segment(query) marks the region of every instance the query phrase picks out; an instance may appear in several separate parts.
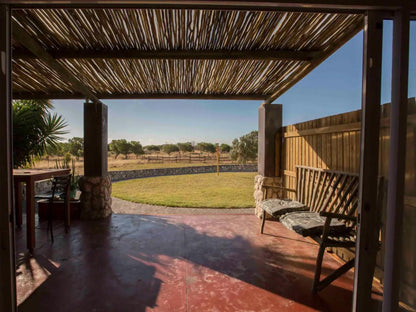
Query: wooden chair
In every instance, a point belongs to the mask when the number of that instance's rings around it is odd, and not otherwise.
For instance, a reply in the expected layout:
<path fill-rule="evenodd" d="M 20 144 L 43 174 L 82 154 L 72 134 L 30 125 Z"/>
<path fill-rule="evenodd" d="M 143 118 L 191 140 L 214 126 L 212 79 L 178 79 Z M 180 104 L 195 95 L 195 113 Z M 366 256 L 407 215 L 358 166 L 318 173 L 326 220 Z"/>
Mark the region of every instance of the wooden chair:
<path fill-rule="evenodd" d="M 54 202 L 63 200 L 65 209 L 65 231 L 67 234 L 69 229 L 70 223 L 70 188 L 71 174 L 67 175 L 52 177 L 52 185 L 50 193 L 38 195 L 35 196 L 36 199 L 46 199 L 49 201 L 48 216 L 47 231 L 50 232 L 51 237 L 51 241 L 54 242 L 53 229 L 53 210 Z"/>

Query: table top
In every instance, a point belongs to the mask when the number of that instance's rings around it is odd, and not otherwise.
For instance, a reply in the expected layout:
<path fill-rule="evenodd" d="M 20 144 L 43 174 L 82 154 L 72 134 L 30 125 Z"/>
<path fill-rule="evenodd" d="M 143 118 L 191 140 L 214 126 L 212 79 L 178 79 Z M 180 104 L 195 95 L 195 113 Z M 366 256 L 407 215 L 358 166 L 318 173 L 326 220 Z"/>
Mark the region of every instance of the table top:
<path fill-rule="evenodd" d="M 15 179 L 16 180 L 28 178 L 39 179 L 46 179 L 51 177 L 54 176 L 64 175 L 70 173 L 70 169 L 68 168 L 66 169 L 13 169 L 13 175 Z"/>

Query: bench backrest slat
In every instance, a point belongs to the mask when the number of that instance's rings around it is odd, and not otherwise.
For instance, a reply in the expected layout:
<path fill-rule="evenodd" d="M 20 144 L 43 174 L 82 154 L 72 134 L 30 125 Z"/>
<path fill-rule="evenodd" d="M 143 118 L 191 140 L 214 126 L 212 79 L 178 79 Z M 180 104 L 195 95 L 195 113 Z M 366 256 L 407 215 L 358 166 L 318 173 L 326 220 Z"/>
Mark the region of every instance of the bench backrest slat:
<path fill-rule="evenodd" d="M 297 200 L 309 207 L 310 211 L 319 212 L 324 211 L 338 213 L 352 216 L 356 214 L 358 203 L 358 189 L 359 179 L 358 174 L 301 166 L 296 166 L 297 182 Z"/>

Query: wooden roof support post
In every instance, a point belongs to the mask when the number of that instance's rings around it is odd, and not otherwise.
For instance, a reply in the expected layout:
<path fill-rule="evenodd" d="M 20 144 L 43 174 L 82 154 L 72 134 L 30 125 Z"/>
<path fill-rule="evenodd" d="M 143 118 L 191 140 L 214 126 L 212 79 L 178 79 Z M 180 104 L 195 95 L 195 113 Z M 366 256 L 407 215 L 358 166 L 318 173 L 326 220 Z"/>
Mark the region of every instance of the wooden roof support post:
<path fill-rule="evenodd" d="M 353 311 L 371 311 L 371 298 L 372 284 L 378 247 L 378 227 L 380 212 L 377 203 L 377 184 L 379 149 L 380 105 L 382 49 L 383 19 L 382 13 L 375 11 L 370 11 L 365 15 L 363 52 L 362 105 L 360 171 L 360 172 L 358 228 L 354 278 L 353 303 Z"/>
<path fill-rule="evenodd" d="M 282 128 L 282 104 L 262 104 L 258 110 L 258 116 L 259 120 L 258 125 L 258 174 L 267 177 L 276 177 L 276 157 L 282 153 L 276 153 L 276 135 Z"/>
<path fill-rule="evenodd" d="M 13 212 L 12 147 L 11 88 L 11 11 L 9 5 L 0 5 L 0 183 L 1 187 L 0 198 L 0 311 L 16 311 L 15 259 L 14 258 L 14 243 Z"/>
<path fill-rule="evenodd" d="M 388 186 L 386 239 L 385 265 L 384 268 L 385 276 L 383 304 L 383 311 L 394 311 L 398 310 L 401 259 L 402 231 L 404 200 L 404 180 L 406 161 L 406 144 L 408 93 L 409 46 L 409 38 L 410 18 L 408 10 L 403 9 L 396 12 L 393 22 L 393 47 L 392 98 L 390 126 L 390 145 Z"/>

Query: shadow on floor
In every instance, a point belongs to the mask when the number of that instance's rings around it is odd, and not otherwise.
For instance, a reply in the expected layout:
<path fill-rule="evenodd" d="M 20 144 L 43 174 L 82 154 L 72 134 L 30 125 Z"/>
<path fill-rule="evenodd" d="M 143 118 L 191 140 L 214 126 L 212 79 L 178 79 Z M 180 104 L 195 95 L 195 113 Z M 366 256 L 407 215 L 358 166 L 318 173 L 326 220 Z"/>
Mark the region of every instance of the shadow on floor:
<path fill-rule="evenodd" d="M 18 295 L 25 300 L 19 305 L 19 311 L 151 311 L 268 311 L 308 311 L 312 310 L 327 311 L 350 311 L 352 294 L 352 276 L 350 272 L 314 297 L 310 292 L 318 247 L 273 221 L 266 225 L 265 232 L 271 235 L 262 235 L 258 233 L 260 221 L 252 215 L 168 216 L 115 215 L 106 220 L 75 222 L 69 234 L 65 234 L 61 227 L 56 232 L 55 244 L 51 245 L 46 236 L 46 229 L 41 228 L 37 231 L 38 247 L 32 257 L 23 255 L 18 270 Z M 327 256 L 323 268 L 324 275 L 339 265 L 333 258 Z"/>

